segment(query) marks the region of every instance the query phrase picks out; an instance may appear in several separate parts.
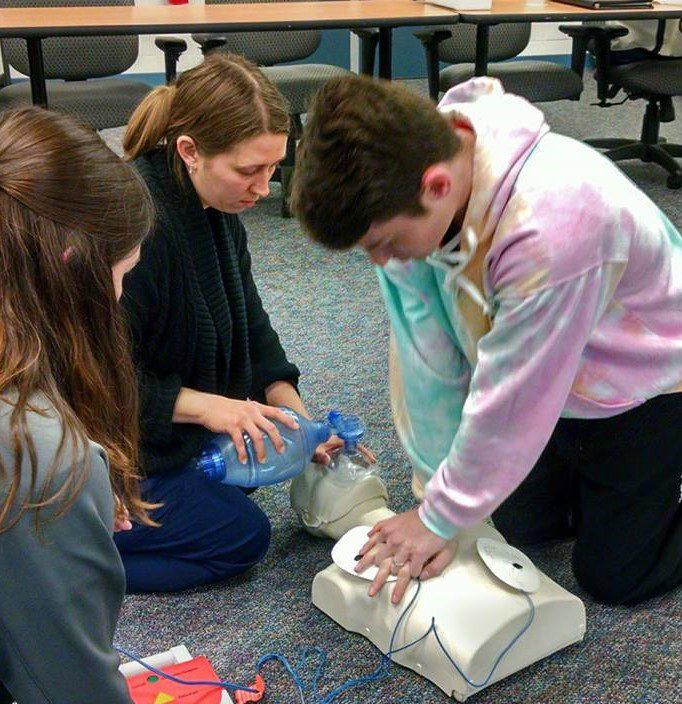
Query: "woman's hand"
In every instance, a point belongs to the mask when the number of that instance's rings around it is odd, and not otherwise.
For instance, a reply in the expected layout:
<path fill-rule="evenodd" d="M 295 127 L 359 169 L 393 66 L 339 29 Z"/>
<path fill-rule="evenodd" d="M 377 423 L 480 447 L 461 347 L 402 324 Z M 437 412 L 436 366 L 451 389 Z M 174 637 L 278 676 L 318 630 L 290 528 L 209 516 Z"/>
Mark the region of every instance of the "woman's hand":
<path fill-rule="evenodd" d="M 319 464 L 328 465 L 331 460 L 331 454 L 336 450 L 342 447 L 345 443 L 338 436 L 334 435 L 328 440 L 317 447 L 313 456 L 312 461 Z M 373 452 L 360 443 L 357 448 L 370 465 L 376 463 L 376 457 Z"/>
<path fill-rule="evenodd" d="M 114 528 L 114 532 L 126 531 L 132 529 L 132 523 L 130 519 L 129 511 L 117 495 L 114 495 L 115 503 Z"/>
<path fill-rule="evenodd" d="M 247 456 L 243 433 L 247 433 L 250 437 L 259 463 L 265 460 L 266 452 L 262 434 L 267 434 L 276 450 L 280 453 L 284 451 L 285 446 L 277 427 L 272 421 L 277 421 L 293 429 L 298 429 L 298 424 L 291 415 L 280 409 L 253 401 L 241 401 L 220 396 L 207 394 L 208 398 L 199 422 L 214 433 L 230 434 L 242 464 L 247 461 Z"/>
<path fill-rule="evenodd" d="M 399 603 L 403 596 L 411 579 L 419 578 L 423 580 L 439 575 L 452 560 L 456 551 L 456 542 L 443 539 L 428 529 L 419 517 L 417 508 L 377 523 L 368 534 L 369 539 L 360 550 L 361 558 L 356 566 L 356 572 L 360 573 L 373 564 L 378 566 L 379 570 L 369 590 L 369 596 L 375 596 L 383 586 L 390 575 L 397 575 L 398 579 L 393 590 L 391 599 L 393 603 Z"/>
<path fill-rule="evenodd" d="M 375 464 L 377 461 L 376 455 L 367 447 L 362 444 L 358 444 L 358 449 L 362 456 L 367 460 L 370 465 Z"/>
<path fill-rule="evenodd" d="M 311 461 L 319 464 L 328 465 L 331 460 L 331 453 L 343 446 L 343 440 L 334 435 L 328 440 L 317 447 Z"/>

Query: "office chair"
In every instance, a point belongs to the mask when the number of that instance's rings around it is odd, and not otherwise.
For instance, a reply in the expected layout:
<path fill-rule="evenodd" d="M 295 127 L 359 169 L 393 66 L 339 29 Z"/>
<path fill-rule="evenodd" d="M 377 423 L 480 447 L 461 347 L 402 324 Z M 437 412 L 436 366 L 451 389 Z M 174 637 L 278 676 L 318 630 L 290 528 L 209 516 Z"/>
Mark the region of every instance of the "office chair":
<path fill-rule="evenodd" d="M 596 73 L 599 107 L 610 107 L 621 103 L 610 102 L 621 90 L 626 94 L 625 100 L 647 100 L 640 139 L 590 139 L 585 142 L 604 151 L 604 154 L 615 162 L 632 159 L 656 163 L 668 172 L 667 187 L 671 189 L 682 188 L 682 167 L 677 159 L 682 156 L 682 145 L 670 144 L 659 137 L 660 123 L 674 121 L 675 115 L 672 97 L 682 95 L 682 58 L 652 58 L 621 65 L 611 65 L 609 61 L 611 41 L 617 37 L 626 35 L 628 30 L 623 27 L 584 25 L 580 26 L 562 25 L 559 29 L 573 39 L 573 59 L 574 69 L 582 73 L 588 48 L 596 58 Z"/>
<path fill-rule="evenodd" d="M 497 78 L 501 81 L 506 91 L 523 96 L 533 103 L 566 99 L 578 100 L 582 91 L 582 77 L 567 67 L 548 61 L 529 60 L 507 61 L 521 53 L 529 43 L 531 23 L 506 23 L 491 26 L 489 32 L 489 46 L 487 75 Z M 426 56 L 429 93 L 433 100 L 437 100 L 441 91 L 445 92 L 450 88 L 475 76 L 476 38 L 476 26 L 463 24 L 422 29 L 414 33 L 424 46 Z M 439 62 L 453 64 L 439 72 Z"/>
<path fill-rule="evenodd" d="M 243 32 L 219 34 L 192 34 L 193 39 L 198 42 L 204 54 L 216 50 L 240 54 L 262 67 L 263 72 L 276 86 L 286 99 L 292 119 L 292 128 L 287 145 L 286 157 L 279 169 L 279 175 L 282 185 L 282 216 L 289 217 L 288 197 L 295 159 L 296 142 L 302 131 L 301 115 L 307 111 L 311 98 L 328 79 L 349 74 L 347 70 L 340 67 L 326 64 L 301 64 L 281 66 L 280 64 L 307 58 L 319 47 L 322 36 L 320 30 L 283 30 L 277 31 Z M 225 4 L 244 0 L 206 0 L 206 4 Z M 250 0 L 257 2 L 267 2 L 273 0 Z"/>
<path fill-rule="evenodd" d="M 48 107 L 71 114 L 98 130 L 126 124 L 133 110 L 151 88 L 149 84 L 129 78 L 113 78 L 131 67 L 138 57 L 138 36 L 88 36 L 82 37 L 56 37 L 44 39 L 42 43 L 48 102 Z M 12 82 L 9 76 L 9 66 L 25 75 L 30 75 L 26 42 L 22 39 L 3 39 L 0 44 L 5 76 L 0 92 L 0 111 L 32 102 L 30 85 L 28 81 Z M 16 0 L 0 0 L 0 7 L 51 7 L 67 4 L 73 6 L 133 5 L 135 0 L 67 0 Z M 156 41 L 166 55 L 168 68 L 169 53 L 178 57 L 186 43 L 176 39 L 161 39 Z"/>

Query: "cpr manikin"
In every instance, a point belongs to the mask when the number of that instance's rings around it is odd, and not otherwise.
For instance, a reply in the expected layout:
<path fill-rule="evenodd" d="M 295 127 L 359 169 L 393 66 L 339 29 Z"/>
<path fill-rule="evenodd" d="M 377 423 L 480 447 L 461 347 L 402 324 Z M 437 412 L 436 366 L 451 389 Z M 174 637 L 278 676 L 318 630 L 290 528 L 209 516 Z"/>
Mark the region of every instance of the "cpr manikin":
<path fill-rule="evenodd" d="M 307 531 L 316 536 L 338 539 L 353 527 L 367 523 L 372 524 L 395 514 L 387 508 L 388 495 L 385 486 L 379 477 L 376 465 L 370 465 L 358 449 L 358 445 L 364 434 L 364 426 L 358 416 L 344 416 L 336 410 L 328 414 L 328 422 L 335 432 L 344 442 L 344 448 L 333 456 L 328 467 L 312 463 L 292 481 L 290 492 L 291 504 Z"/>
<path fill-rule="evenodd" d="M 338 435 L 345 441 L 345 449 L 326 467 L 311 465 L 291 483 L 291 504 L 306 529 L 314 535 L 341 538 L 332 550 L 333 563 L 313 578 L 312 603 L 346 629 L 364 635 L 384 653 L 389 651 L 392 636 L 394 651 L 418 639 L 434 625 L 438 637 L 432 632 L 413 646 L 392 655 L 393 660 L 417 672 L 459 701 L 548 655 L 582 639 L 586 629 L 584 603 L 540 572 L 525 555 L 507 544 L 503 536 L 490 524 L 481 524 L 459 533 L 456 557 L 441 576 L 410 585 L 400 605 L 390 603 L 390 584 L 372 599 L 366 593 L 377 568 L 370 568 L 361 575 L 354 573 L 355 558 L 371 525 L 395 514 L 387 508 L 387 492 L 375 468 L 370 467 L 356 448 L 364 430 L 358 418 L 338 416 L 333 420 Z M 398 624 L 398 620 L 418 589 L 413 605 Z"/>

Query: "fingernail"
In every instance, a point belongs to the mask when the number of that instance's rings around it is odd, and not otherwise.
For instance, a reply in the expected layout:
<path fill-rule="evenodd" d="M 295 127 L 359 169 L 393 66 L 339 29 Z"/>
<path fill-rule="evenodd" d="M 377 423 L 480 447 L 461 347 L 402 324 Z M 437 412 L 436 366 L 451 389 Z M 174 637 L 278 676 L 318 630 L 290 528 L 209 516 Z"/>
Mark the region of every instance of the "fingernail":
<path fill-rule="evenodd" d="M 354 559 L 356 562 L 362 558 L 362 556 L 361 554 L 357 554 L 354 558 Z"/>

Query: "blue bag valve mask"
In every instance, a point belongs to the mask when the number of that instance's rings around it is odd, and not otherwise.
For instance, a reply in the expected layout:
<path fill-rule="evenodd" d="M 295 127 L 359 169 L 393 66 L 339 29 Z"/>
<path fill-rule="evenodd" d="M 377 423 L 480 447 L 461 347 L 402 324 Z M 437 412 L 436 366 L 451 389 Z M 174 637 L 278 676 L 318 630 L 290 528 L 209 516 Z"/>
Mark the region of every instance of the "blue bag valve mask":
<path fill-rule="evenodd" d="M 327 414 L 327 422 L 336 434 L 344 442 L 343 447 L 333 453 L 329 467 L 336 474 L 338 479 L 354 481 L 368 474 L 376 473 L 376 467 L 370 464 L 366 457 L 361 453 L 358 446 L 365 433 L 365 425 L 357 415 L 345 415 L 336 409 Z"/>

